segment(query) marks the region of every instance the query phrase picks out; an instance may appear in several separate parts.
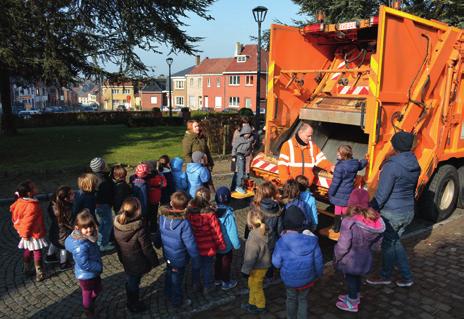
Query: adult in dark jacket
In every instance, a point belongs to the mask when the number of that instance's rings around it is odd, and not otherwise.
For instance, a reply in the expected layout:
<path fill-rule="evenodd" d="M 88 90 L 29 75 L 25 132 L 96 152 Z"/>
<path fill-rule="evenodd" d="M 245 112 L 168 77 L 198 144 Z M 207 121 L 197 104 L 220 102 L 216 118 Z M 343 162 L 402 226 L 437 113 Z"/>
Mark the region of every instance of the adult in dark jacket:
<path fill-rule="evenodd" d="M 198 121 L 190 120 L 187 123 L 187 130 L 182 141 L 183 149 L 183 156 L 186 163 L 192 163 L 192 155 L 195 151 L 199 151 L 205 153 L 207 157 L 207 165 L 211 170 L 214 165 L 214 162 L 211 155 L 207 142 L 207 138 L 202 132 Z"/>
<path fill-rule="evenodd" d="M 400 240 L 401 236 L 414 217 L 414 206 L 415 192 L 421 169 L 415 155 L 411 151 L 414 139 L 414 135 L 406 132 L 398 132 L 393 137 L 391 141 L 396 154 L 391 157 L 383 164 L 376 194 L 371 202 L 371 206 L 376 210 L 380 211 L 381 215 L 385 222 L 386 228 L 382 245 L 383 262 L 380 277 L 367 279 L 367 282 L 371 284 L 390 284 L 393 269 L 396 264 L 403 278 L 395 283 L 401 287 L 410 287 L 413 283 L 413 279 L 409 266 L 405 250 Z"/>
<path fill-rule="evenodd" d="M 140 281 L 143 275 L 159 264 L 157 256 L 153 248 L 149 231 L 146 226 L 142 221 L 141 206 L 139 200 L 134 197 L 129 197 L 122 203 L 121 212 L 114 220 L 114 234 L 119 261 L 123 264 L 124 270 L 127 276 L 126 290 L 127 296 L 127 307 L 131 312 L 138 313 L 146 310 L 146 306 L 139 300 L 139 289 Z"/>

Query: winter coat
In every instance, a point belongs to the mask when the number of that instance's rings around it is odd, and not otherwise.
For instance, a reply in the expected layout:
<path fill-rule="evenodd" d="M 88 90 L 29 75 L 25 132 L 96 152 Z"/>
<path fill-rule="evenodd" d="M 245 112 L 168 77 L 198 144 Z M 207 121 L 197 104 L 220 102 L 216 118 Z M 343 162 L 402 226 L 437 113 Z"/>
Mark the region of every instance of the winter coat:
<path fill-rule="evenodd" d="M 99 248 L 96 242 L 92 242 L 86 237 L 82 235 L 80 231 L 75 230 L 70 234 L 65 241 L 65 247 L 68 252 L 72 253 L 74 261 L 74 270 L 76 278 L 80 280 L 86 280 L 96 278 L 100 275 L 103 269 L 102 261 Z"/>
<path fill-rule="evenodd" d="M 96 204 L 99 205 L 107 204 L 108 205 L 113 206 L 114 194 L 114 183 L 113 181 L 108 174 L 109 173 L 98 172 L 100 173 L 95 173 L 98 179 L 98 183 L 96 189 Z"/>
<path fill-rule="evenodd" d="M 260 204 L 259 210 L 263 213 L 265 223 L 268 228 L 269 246 L 271 253 L 273 251 L 277 241 L 278 240 L 283 229 L 283 217 L 282 210 L 278 203 L 271 199 L 267 198 L 262 200 Z"/>
<path fill-rule="evenodd" d="M 300 199 L 295 199 L 287 202 L 285 206 L 285 210 L 289 208 L 291 206 L 296 206 L 301 209 L 304 213 L 305 217 L 302 227 L 306 229 L 312 228 L 315 224 L 316 225 L 317 221 L 313 220 L 313 211 L 312 209 L 307 202 Z"/>
<path fill-rule="evenodd" d="M 312 193 L 308 190 L 305 191 L 300 193 L 300 195 L 299 199 L 304 202 L 308 204 L 309 210 L 311 214 L 311 218 L 313 225 L 314 229 L 317 227 L 318 223 L 318 213 L 316 203 L 316 201 Z"/>
<path fill-rule="evenodd" d="M 209 208 L 200 209 L 195 207 L 190 206 L 187 210 L 187 217 L 192 227 L 194 236 L 196 241 L 200 256 L 215 256 L 217 251 L 218 250 L 225 251 L 226 246 L 219 221 L 213 209 Z"/>
<path fill-rule="evenodd" d="M 120 211 L 123 201 L 130 196 L 131 192 L 131 189 L 129 184 L 124 180 L 120 181 L 115 181 L 114 188 L 114 201 L 113 199 L 114 206 L 114 210 L 117 214 Z"/>
<path fill-rule="evenodd" d="M 196 192 L 201 186 L 206 185 L 210 181 L 211 177 L 210 171 L 206 167 L 199 163 L 189 163 L 186 170 L 188 183 L 188 192 L 192 199 L 194 197 Z"/>
<path fill-rule="evenodd" d="M 28 238 L 40 239 L 46 237 L 46 230 L 44 222 L 42 210 L 40 204 L 38 200 L 34 198 L 18 198 L 10 207 L 10 211 L 12 215 L 12 219 L 13 225 L 16 230 L 21 238 Z"/>
<path fill-rule="evenodd" d="M 177 191 L 182 191 L 187 192 L 188 188 L 187 177 L 186 173 L 182 171 L 184 160 L 179 157 L 176 157 L 171 160 L 171 170 L 174 181 L 175 189 Z"/>
<path fill-rule="evenodd" d="M 82 211 L 84 209 L 88 209 L 96 221 L 95 208 L 96 210 L 96 197 L 95 192 L 84 192 L 80 189 L 79 191 L 75 193 L 75 198 L 73 206 L 73 210 L 72 219 L 74 220 L 78 213 Z"/>
<path fill-rule="evenodd" d="M 261 233 L 261 229 L 252 229 L 250 232 L 245 244 L 245 249 L 241 271 L 243 273 L 249 275 L 253 269 L 268 269 L 271 265 L 271 253 L 269 247 L 269 236 Z"/>
<path fill-rule="evenodd" d="M 174 178 L 170 169 L 165 167 L 160 172 L 160 173 L 166 180 L 166 187 L 162 188 L 161 193 L 161 204 L 165 204 L 163 205 L 169 204 L 171 195 L 175 192 Z"/>
<path fill-rule="evenodd" d="M 301 233 L 294 231 L 285 231 L 277 243 L 272 258 L 272 263 L 276 268 L 280 268 L 280 275 L 286 287 L 295 288 L 303 287 L 321 276 L 322 276 L 324 265 L 321 251 L 318 243 L 318 239 L 315 235 L 308 231 Z"/>
<path fill-rule="evenodd" d="M 164 258 L 168 264 L 175 268 L 182 268 L 187 265 L 189 257 L 192 258 L 192 265 L 195 269 L 199 267 L 199 253 L 193 232 L 184 210 L 175 210 L 167 206 L 161 206 L 159 210 L 159 224 L 164 257 Z"/>
<path fill-rule="evenodd" d="M 239 134 L 240 134 L 238 138 L 233 140 L 232 145 L 232 156 L 241 155 L 246 157 L 250 155 L 252 153 L 254 144 L 255 144 L 255 138 L 252 133 L 252 129 L 251 129 L 250 125 L 246 124 L 241 129 Z M 248 134 L 251 136 L 247 137 L 244 136 Z"/>
<path fill-rule="evenodd" d="M 250 174 L 251 161 L 253 157 L 251 153 L 250 155 L 246 156 L 245 159 L 246 161 L 245 166 L 245 170 L 246 174 Z M 240 136 L 240 129 L 236 129 L 234 132 L 231 144 L 233 145 L 237 143 L 237 141 Z M 254 128 L 252 128 L 252 132 L 254 140 L 254 146 L 252 147 L 256 147 L 257 144 L 259 144 L 259 138 Z M 236 171 L 236 167 L 235 162 L 232 162 L 231 169 L 234 173 Z"/>
<path fill-rule="evenodd" d="M 197 134 L 186 131 L 186 132 L 182 141 L 183 149 L 183 156 L 186 163 L 192 163 L 192 154 L 196 151 L 200 151 L 206 154 L 208 161 L 208 166 L 212 167 L 214 164 L 207 142 L 207 137 L 202 134 Z"/>
<path fill-rule="evenodd" d="M 348 200 L 350 195 L 353 190 L 354 186 L 354 181 L 358 171 L 363 169 L 367 164 L 367 160 L 347 159 L 349 160 L 339 160 L 336 165 L 333 174 L 333 179 L 328 191 L 330 203 L 337 206 L 342 206 L 344 207 L 348 206 Z"/>
<path fill-rule="evenodd" d="M 148 187 L 146 181 L 143 179 L 135 176 L 132 180 L 132 192 L 135 197 L 138 198 L 141 204 L 142 214 L 144 217 L 148 216 Z"/>
<path fill-rule="evenodd" d="M 339 240 L 334 248 L 334 265 L 335 269 L 343 273 L 355 275 L 365 275 L 370 272 L 372 264 L 372 255 L 371 250 L 374 245 L 380 246 L 382 238 L 382 234 L 385 230 L 385 225 L 383 219 L 379 217 L 375 222 L 365 219 L 360 215 L 356 215 L 352 217 L 345 217 L 342 221 Z"/>
<path fill-rule="evenodd" d="M 61 249 L 64 249 L 64 244 L 66 239 L 71 233 L 74 229 L 72 222 L 72 203 L 66 204 L 62 212 L 60 212 L 56 203 L 52 201 L 49 205 L 48 209 L 49 219 L 50 220 L 49 237 L 50 242 L 55 246 Z M 57 219 L 61 215 L 60 221 Z"/>
<path fill-rule="evenodd" d="M 160 203 L 161 199 L 162 191 L 167 187 L 167 183 L 166 179 L 163 175 L 159 174 L 158 174 L 146 178 L 146 181 L 148 189 L 148 203 L 152 205 L 156 205 Z"/>
<path fill-rule="evenodd" d="M 123 265 L 125 272 L 130 275 L 141 275 L 147 273 L 154 267 L 158 266 L 159 262 L 156 254 L 153 248 L 149 231 L 143 224 L 141 219 L 130 221 L 125 224 L 120 224 L 117 216 L 114 220 L 114 236 L 119 260 Z"/>
<path fill-rule="evenodd" d="M 380 211 L 384 210 L 396 213 L 408 213 L 414 210 L 414 201 L 416 188 L 421 169 L 415 155 L 411 152 L 403 152 L 393 156 L 383 164 L 376 193 L 371 205 L 375 210 Z"/>
<path fill-rule="evenodd" d="M 221 231 L 222 235 L 223 235 L 226 246 L 225 250 L 219 250 L 218 253 L 225 254 L 232 250 L 232 248 L 236 250 L 240 248 L 240 242 L 233 208 L 229 206 L 223 205 L 218 205 L 216 211 L 216 215 L 220 223 Z"/>

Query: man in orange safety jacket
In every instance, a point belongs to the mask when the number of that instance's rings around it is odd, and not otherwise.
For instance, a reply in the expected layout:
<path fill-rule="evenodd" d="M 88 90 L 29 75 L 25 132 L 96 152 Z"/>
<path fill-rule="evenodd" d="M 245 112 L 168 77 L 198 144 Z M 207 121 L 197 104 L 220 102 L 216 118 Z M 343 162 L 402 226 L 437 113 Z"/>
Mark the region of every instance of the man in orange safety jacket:
<path fill-rule="evenodd" d="M 280 181 L 284 184 L 289 179 L 297 177 L 299 175 L 303 175 L 307 177 L 311 186 L 314 181 L 313 167 L 316 166 L 330 172 L 333 172 L 334 166 L 325 156 L 316 144 L 311 141 L 313 129 L 309 124 L 303 123 L 296 134 L 282 145 L 280 152 L 278 163 Z"/>

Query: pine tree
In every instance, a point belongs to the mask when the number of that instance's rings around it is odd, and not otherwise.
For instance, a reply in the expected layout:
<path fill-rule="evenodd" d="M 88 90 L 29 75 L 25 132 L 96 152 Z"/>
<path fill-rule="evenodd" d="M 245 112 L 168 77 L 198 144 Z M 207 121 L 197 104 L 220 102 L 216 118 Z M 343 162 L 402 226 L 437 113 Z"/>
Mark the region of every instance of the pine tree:
<path fill-rule="evenodd" d="M 142 74 L 148 70 L 148 66 L 143 63 L 137 54 L 136 49 L 159 53 L 159 45 L 167 45 L 175 52 L 183 52 L 189 54 L 197 52 L 195 45 L 201 38 L 188 35 L 183 29 L 189 16 L 194 14 L 208 20 L 213 18 L 206 11 L 215 0 L 169 0 L 63 0 L 47 1 L 3 0 L 0 18 L 0 80 L 0 93 L 3 110 L 1 128 L 3 134 L 15 134 L 15 128 L 10 96 L 10 78 L 14 76 L 27 80 L 43 80 L 50 84 L 62 85 L 75 81 L 78 77 L 96 74 L 108 76 L 121 76 L 128 77 Z M 104 66 L 110 64 L 119 65 L 120 73 L 115 75 L 105 71 Z"/>

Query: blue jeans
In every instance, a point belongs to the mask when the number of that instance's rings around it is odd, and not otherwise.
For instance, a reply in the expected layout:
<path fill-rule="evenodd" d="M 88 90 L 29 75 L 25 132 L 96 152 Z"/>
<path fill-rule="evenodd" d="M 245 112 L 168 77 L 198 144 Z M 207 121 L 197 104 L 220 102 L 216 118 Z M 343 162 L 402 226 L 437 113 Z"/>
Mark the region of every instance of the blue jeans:
<path fill-rule="evenodd" d="M 174 307 L 182 305 L 183 299 L 183 280 L 185 272 L 185 267 L 179 268 L 174 268 L 167 264 L 166 270 L 165 287 L 165 295 L 169 298 L 171 302 Z"/>
<path fill-rule="evenodd" d="M 209 288 L 213 286 L 214 282 L 213 270 L 214 256 L 200 256 L 200 268 L 198 269 L 192 269 L 192 280 L 194 285 L 199 285 L 202 277 L 203 281 L 203 287 L 205 288 Z"/>
<path fill-rule="evenodd" d="M 237 174 L 236 183 L 236 187 L 243 187 L 244 183 L 244 180 L 246 172 L 246 167 L 245 169 L 246 161 L 246 157 L 242 155 L 238 154 L 237 153 L 236 160 L 236 168 Z"/>
<path fill-rule="evenodd" d="M 357 275 L 345 274 L 345 278 L 347 283 L 348 291 L 348 297 L 351 299 L 357 299 L 360 291 L 361 283 L 361 276 Z"/>
<path fill-rule="evenodd" d="M 382 266 L 381 277 L 385 279 L 391 279 L 393 268 L 397 266 L 402 276 L 403 280 L 408 281 L 412 280 L 412 275 L 410 270 L 406 252 L 400 240 L 401 235 L 403 234 L 407 226 L 412 222 L 414 215 L 413 211 L 401 214 L 389 212 L 384 210 L 385 211 L 381 211 L 381 215 L 385 223 L 386 227 L 383 238 L 382 247 L 382 260 L 383 264 Z"/>
<path fill-rule="evenodd" d="M 287 319 L 304 319 L 308 317 L 308 299 L 307 297 L 309 292 L 309 288 L 301 290 L 295 288 L 291 288 L 287 287 L 286 289 L 287 295 L 286 305 L 287 311 Z"/>
<path fill-rule="evenodd" d="M 111 232 L 113 227 L 113 214 L 111 206 L 107 204 L 99 204 L 95 211 L 97 219 L 99 223 L 99 233 L 100 233 L 102 237 L 100 246 L 103 246 L 107 245 L 109 241 Z"/>
<path fill-rule="evenodd" d="M 133 292 L 137 292 L 139 291 L 140 281 L 141 281 L 142 275 L 131 275 L 127 274 L 127 287 L 128 291 Z"/>

